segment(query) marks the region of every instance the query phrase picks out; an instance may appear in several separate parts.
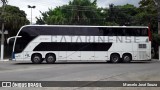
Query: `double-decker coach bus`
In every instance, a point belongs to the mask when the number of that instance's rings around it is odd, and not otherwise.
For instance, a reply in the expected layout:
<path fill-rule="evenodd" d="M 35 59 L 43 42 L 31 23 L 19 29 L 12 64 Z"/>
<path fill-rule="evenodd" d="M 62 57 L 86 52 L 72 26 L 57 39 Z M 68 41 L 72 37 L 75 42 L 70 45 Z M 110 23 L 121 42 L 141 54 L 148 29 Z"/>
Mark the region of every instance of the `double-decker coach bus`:
<path fill-rule="evenodd" d="M 27 25 L 23 27 L 18 31 L 17 35 L 8 39 L 15 38 L 13 46 L 13 52 L 12 59 L 17 61 L 20 60 L 30 60 L 34 63 L 41 63 L 45 60 L 48 63 L 55 63 L 55 61 L 62 60 L 102 60 L 109 61 L 113 63 L 124 62 L 129 62 L 133 60 L 150 60 L 151 58 L 151 42 L 150 29 L 146 26 L 86 26 L 66 25 Z"/>

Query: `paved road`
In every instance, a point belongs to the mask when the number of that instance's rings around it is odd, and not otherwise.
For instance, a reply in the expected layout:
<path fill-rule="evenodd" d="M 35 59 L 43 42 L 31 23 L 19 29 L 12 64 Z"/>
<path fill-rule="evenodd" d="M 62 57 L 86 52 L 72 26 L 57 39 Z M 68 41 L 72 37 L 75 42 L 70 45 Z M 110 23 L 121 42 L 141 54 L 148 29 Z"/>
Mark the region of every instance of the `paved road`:
<path fill-rule="evenodd" d="M 54 81 L 52 80 L 59 81 L 105 81 L 114 81 L 127 80 L 125 81 L 132 80 L 159 80 L 160 82 L 160 61 L 152 60 L 154 61 L 133 62 L 125 64 L 124 63 L 116 64 L 109 63 L 103 62 L 96 62 L 98 61 L 92 62 L 58 62 L 55 64 L 33 64 L 30 62 L 17 62 L 13 61 L 5 62 L 0 62 L 0 80 L 3 81 L 49 81 Z"/>
<path fill-rule="evenodd" d="M 55 81 L 105 81 L 160 81 L 160 61 L 154 60 L 150 61 L 147 61 L 133 62 L 125 64 L 124 63 L 116 64 L 101 62 L 93 61 L 95 62 L 58 62 L 55 64 L 33 64 L 30 62 L 17 62 L 13 61 L 5 62 L 0 62 L 0 81 Z M 159 90 L 160 88 L 145 87 L 143 88 L 137 87 L 131 88 L 117 87 L 118 88 L 110 87 L 54 87 L 51 88 L 47 87 L 49 88 L 24 88 L 22 89 L 25 90 L 29 90 L 27 89 L 34 90 Z M 21 90 L 22 88 L 0 88 L 0 90 Z"/>

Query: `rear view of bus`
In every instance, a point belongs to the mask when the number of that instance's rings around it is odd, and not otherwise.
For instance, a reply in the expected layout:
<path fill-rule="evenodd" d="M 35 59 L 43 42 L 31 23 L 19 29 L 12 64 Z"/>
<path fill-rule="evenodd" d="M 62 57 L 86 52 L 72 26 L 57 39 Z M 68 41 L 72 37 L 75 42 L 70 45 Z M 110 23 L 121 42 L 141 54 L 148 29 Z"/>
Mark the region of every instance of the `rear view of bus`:
<path fill-rule="evenodd" d="M 133 60 L 151 60 L 151 33 L 149 28 L 147 27 L 135 26 L 83 26 L 61 25 L 29 25 L 27 26 L 23 26 L 19 31 L 15 37 L 13 48 L 12 60 L 16 60 L 17 61 L 22 60 L 26 60 L 31 61 L 34 63 L 40 63 L 45 60 L 48 63 L 54 63 L 55 61 L 62 60 L 91 60 L 89 61 L 97 60 L 110 61 L 113 63 L 123 62 L 127 63 Z M 99 42 L 95 40 L 100 40 L 100 42 Z M 69 39 L 72 37 L 73 40 Z M 89 36 L 90 38 L 86 40 Z M 61 41 L 65 40 L 65 42 Z M 75 41 L 78 40 L 80 41 Z"/>

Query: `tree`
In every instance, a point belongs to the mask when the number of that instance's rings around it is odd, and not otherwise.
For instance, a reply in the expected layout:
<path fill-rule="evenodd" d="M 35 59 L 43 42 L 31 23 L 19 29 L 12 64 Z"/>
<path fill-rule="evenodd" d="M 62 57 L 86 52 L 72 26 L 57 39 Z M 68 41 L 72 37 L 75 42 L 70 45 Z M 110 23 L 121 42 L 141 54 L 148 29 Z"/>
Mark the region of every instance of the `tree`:
<path fill-rule="evenodd" d="M 101 18 L 100 15 L 100 9 L 97 8 L 97 0 L 94 0 L 92 3 L 91 0 L 74 0 L 69 2 L 69 6 L 72 11 L 71 13 L 70 11 L 71 18 L 70 16 L 71 20 L 71 23 L 74 24 L 92 24 L 90 25 L 98 24 L 99 19 Z"/>
<path fill-rule="evenodd" d="M 6 5 L 5 7 L 5 11 L 2 17 L 2 14 L 0 14 L 0 19 L 5 22 L 5 30 L 8 30 L 9 34 L 8 32 L 8 35 L 5 35 L 5 43 L 4 47 L 6 48 L 5 51 L 5 58 L 7 55 L 7 57 L 11 55 L 12 50 L 12 46 L 11 44 L 9 45 L 6 44 L 6 40 L 8 37 L 15 36 L 20 28 L 20 27 L 24 25 L 29 24 L 29 22 L 27 18 L 26 19 L 26 15 L 25 12 L 19 9 L 18 7 L 14 6 Z M 2 9 L 2 7 L 0 7 L 0 12 Z M 0 26 L 1 28 L 1 23 Z"/>
<path fill-rule="evenodd" d="M 145 25 L 146 26 L 150 23 L 151 24 L 151 28 L 153 32 L 157 32 L 157 27 L 158 29 L 157 24 L 158 26 L 157 17 L 158 15 L 156 6 L 153 0 L 141 0 L 139 3 L 140 5 L 138 9 L 138 13 L 135 17 L 135 18 L 137 22 L 135 22 L 139 25 Z"/>
<path fill-rule="evenodd" d="M 27 18 L 26 19 L 26 15 L 25 12 L 19 9 L 18 7 L 14 6 L 6 5 L 5 7 L 5 11 L 4 16 L 0 15 L 0 17 L 4 17 L 5 25 L 5 29 L 8 30 L 9 30 L 9 36 L 15 36 L 17 32 L 20 28 L 20 27 L 24 25 L 29 24 L 29 22 Z M 0 12 L 2 8 L 0 6 Z"/>
<path fill-rule="evenodd" d="M 57 7 L 54 9 L 49 9 L 49 11 L 41 13 L 42 15 L 42 17 L 37 18 L 37 24 L 69 24 L 90 25 L 133 25 L 148 26 L 149 22 L 150 23 L 153 31 L 156 32 L 157 30 L 157 12 L 154 1 L 152 0 L 142 0 L 139 2 L 140 6 L 139 7 L 135 7 L 134 5 L 129 4 L 123 5 L 119 5 L 115 6 L 114 4 L 110 4 L 109 8 L 98 8 L 97 5 L 97 0 L 74 0 L 72 1 L 71 1 L 66 5 L 61 6 Z"/>
<path fill-rule="evenodd" d="M 74 1 L 70 1 L 68 5 L 64 5 L 59 7 L 57 7 L 54 9 L 49 9 L 49 11 L 41 13 L 42 15 L 42 17 L 37 18 L 37 24 L 45 24 L 43 23 L 48 24 L 74 24 L 87 25 L 91 24 L 89 25 L 95 25 L 101 23 L 99 22 L 103 22 L 99 19 L 101 19 L 101 9 L 97 7 L 97 1 L 95 0 L 93 2 L 90 0 L 72 0 Z"/>
<path fill-rule="evenodd" d="M 134 17 L 137 13 L 137 9 L 134 5 L 128 4 L 121 6 L 122 5 L 114 6 L 114 4 L 110 4 L 109 6 L 108 13 L 107 22 L 109 22 L 115 25 L 133 25 L 134 23 L 133 24 L 134 18 L 133 20 Z"/>
<path fill-rule="evenodd" d="M 47 12 L 42 13 L 41 11 L 41 13 L 43 17 L 37 18 L 36 16 L 37 20 L 36 23 L 41 24 L 50 24 L 48 25 L 53 24 L 65 24 L 67 21 L 64 14 L 63 13 L 60 7 L 56 7 L 54 10 L 50 9 L 49 10 L 48 12 Z"/>

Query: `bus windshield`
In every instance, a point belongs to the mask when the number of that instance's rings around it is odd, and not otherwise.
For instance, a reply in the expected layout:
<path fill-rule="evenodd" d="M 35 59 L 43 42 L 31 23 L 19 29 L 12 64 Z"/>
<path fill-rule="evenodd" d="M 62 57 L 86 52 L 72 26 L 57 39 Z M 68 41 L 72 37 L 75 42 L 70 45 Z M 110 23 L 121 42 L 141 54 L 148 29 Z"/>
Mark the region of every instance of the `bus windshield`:
<path fill-rule="evenodd" d="M 17 37 L 19 37 L 21 38 L 17 38 L 16 41 L 14 52 L 17 53 L 21 53 L 23 51 L 30 41 L 31 41 L 37 36 L 32 36 L 28 33 L 26 29 L 29 29 L 27 28 L 23 28 Z"/>

